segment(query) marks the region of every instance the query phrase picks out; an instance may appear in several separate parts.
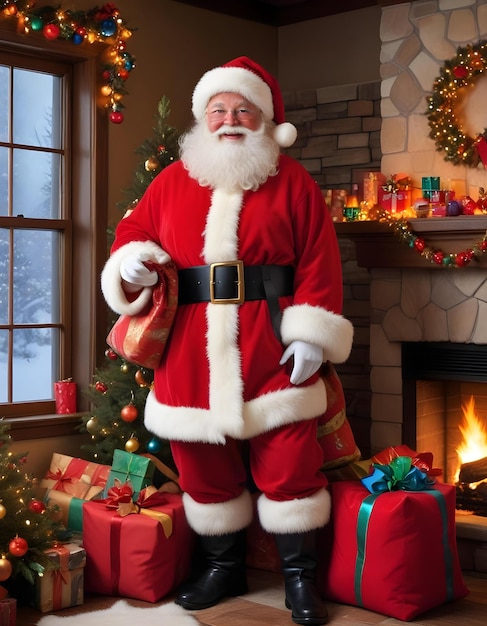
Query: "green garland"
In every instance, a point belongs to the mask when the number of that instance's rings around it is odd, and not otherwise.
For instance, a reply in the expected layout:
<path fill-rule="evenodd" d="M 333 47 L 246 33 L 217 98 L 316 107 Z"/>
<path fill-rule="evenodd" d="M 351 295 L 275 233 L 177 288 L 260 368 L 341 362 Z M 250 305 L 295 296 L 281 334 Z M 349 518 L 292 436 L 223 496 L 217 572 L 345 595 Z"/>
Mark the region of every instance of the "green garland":
<path fill-rule="evenodd" d="M 386 211 L 382 211 L 378 217 L 379 221 L 386 222 L 395 233 L 401 242 L 416 250 L 420 255 L 431 263 L 440 266 L 444 268 L 453 269 L 466 267 L 472 261 L 479 261 L 481 256 L 487 252 L 487 230 L 479 241 L 473 242 L 472 246 L 462 251 L 450 253 L 445 252 L 441 249 L 432 247 L 426 242 L 424 238 L 415 234 L 411 225 L 406 219 L 393 219 Z"/>
<path fill-rule="evenodd" d="M 470 167 L 476 167 L 487 158 L 487 128 L 482 134 L 472 137 L 465 133 L 455 110 L 461 100 L 464 88 L 473 86 L 478 79 L 482 76 L 487 68 L 487 41 L 483 40 L 476 44 L 458 48 L 456 57 L 446 61 L 441 69 L 439 77 L 435 80 L 432 94 L 428 99 L 428 117 L 430 128 L 429 136 L 435 141 L 436 149 L 444 154 L 444 160 L 457 165 L 464 165 Z"/>
<path fill-rule="evenodd" d="M 135 58 L 126 51 L 126 42 L 134 32 L 124 22 L 117 7 L 111 3 L 104 4 L 101 8 L 96 7 L 88 11 L 76 11 L 59 7 L 45 6 L 35 9 L 35 0 L 0 0 L 0 17 L 17 19 L 19 32 L 25 34 L 40 32 L 48 40 L 64 39 L 75 45 L 90 44 L 101 42 L 108 44 L 102 76 L 103 82 L 101 93 L 105 100 L 110 120 L 117 125 L 123 121 L 123 105 L 120 100 L 127 94 L 125 83 L 135 66 Z"/>

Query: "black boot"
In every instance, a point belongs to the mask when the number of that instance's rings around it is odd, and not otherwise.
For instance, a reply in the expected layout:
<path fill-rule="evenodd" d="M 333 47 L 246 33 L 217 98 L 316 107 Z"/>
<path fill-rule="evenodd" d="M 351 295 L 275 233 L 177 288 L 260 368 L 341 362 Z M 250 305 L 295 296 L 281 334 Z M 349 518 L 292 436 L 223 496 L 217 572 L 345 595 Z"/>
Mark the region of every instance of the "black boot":
<path fill-rule="evenodd" d="M 328 619 L 327 609 L 316 588 L 317 550 L 317 531 L 310 531 L 305 533 L 287 534 L 278 534 L 274 535 L 283 566 L 283 572 L 285 581 L 286 607 L 292 610 L 292 620 L 297 624 L 319 626 L 327 623 Z"/>
<path fill-rule="evenodd" d="M 246 576 L 246 545 L 245 530 L 237 532 L 218 536 L 199 536 L 199 546 L 204 562 L 203 572 L 193 581 L 180 590 L 175 601 L 179 605 L 186 609 L 193 610 L 205 609 L 215 605 L 224 597 L 242 595 L 248 591 Z"/>

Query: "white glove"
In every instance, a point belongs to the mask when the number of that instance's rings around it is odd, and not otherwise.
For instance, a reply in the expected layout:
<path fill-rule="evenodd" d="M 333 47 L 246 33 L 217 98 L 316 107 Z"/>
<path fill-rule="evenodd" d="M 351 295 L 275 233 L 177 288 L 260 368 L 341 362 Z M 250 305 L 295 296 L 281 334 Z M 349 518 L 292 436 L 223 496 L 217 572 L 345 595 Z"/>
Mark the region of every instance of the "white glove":
<path fill-rule="evenodd" d="M 290 382 L 295 385 L 299 385 L 316 373 L 322 364 L 323 360 L 323 349 L 317 345 L 295 339 L 287 348 L 282 355 L 280 362 L 282 366 L 292 355 L 294 358 L 294 363 L 290 378 Z"/>
<path fill-rule="evenodd" d="M 120 265 L 120 274 L 123 280 L 134 285 L 142 287 L 154 286 L 158 279 L 158 275 L 156 271 L 151 271 L 144 265 L 144 261 L 149 261 L 151 257 L 142 252 L 134 255 L 129 256 L 123 259 Z"/>

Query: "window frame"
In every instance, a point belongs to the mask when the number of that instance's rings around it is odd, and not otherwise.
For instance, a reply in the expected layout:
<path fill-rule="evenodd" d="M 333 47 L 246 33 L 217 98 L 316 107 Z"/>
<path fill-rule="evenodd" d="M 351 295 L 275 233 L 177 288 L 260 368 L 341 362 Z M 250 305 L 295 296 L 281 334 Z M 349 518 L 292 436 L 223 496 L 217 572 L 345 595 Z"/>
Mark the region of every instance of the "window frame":
<path fill-rule="evenodd" d="M 42 410 L 36 411 L 42 403 L 17 403 L 0 405 L 1 414 L 11 425 L 11 432 L 14 440 L 75 434 L 80 421 L 80 414 L 89 410 L 89 400 L 83 392 L 91 384 L 96 365 L 104 357 L 107 311 L 99 287 L 99 277 L 107 256 L 108 140 L 108 113 L 100 103 L 101 67 L 106 45 L 98 43 L 76 46 L 63 40 L 47 41 L 41 34 L 33 33 L 27 37 L 17 34 L 8 22 L 0 23 L 0 51 L 9 54 L 34 56 L 69 65 L 72 84 L 71 121 L 67 151 L 69 152 L 67 178 L 71 196 L 65 200 L 71 205 L 71 215 L 65 216 L 71 224 L 66 231 L 65 245 L 72 246 L 72 267 L 64 267 L 61 283 L 72 287 L 71 311 L 64 311 L 66 323 L 66 347 L 60 367 L 60 379 L 71 377 L 78 385 L 78 413 L 71 415 L 55 415 L 55 401 L 50 402 Z"/>

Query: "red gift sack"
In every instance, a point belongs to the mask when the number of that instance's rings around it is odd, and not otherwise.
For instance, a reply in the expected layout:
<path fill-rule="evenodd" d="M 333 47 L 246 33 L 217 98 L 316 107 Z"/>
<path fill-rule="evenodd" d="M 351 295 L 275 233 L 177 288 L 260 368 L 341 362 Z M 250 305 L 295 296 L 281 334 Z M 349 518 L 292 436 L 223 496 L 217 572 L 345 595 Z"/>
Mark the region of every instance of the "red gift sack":
<path fill-rule="evenodd" d="M 332 528 L 333 534 L 330 557 L 324 583 L 326 597 L 332 601 L 357 606 L 404 621 L 410 621 L 420 614 L 444 603 L 466 596 L 468 591 L 464 584 L 457 554 L 455 527 L 455 486 L 435 482 L 435 488 L 422 491 L 390 491 L 372 495 L 358 480 L 331 483 L 332 507 Z"/>
<path fill-rule="evenodd" d="M 180 584 L 189 575 L 193 542 L 193 534 L 186 520 L 181 495 L 164 493 L 165 504 L 151 507 L 150 511 L 156 515 L 131 514 L 121 517 L 115 508 L 108 508 L 103 501 L 91 501 L 83 504 L 83 542 L 87 558 L 85 573 L 85 591 L 100 595 L 127 597 L 150 602 L 157 602 Z"/>
<path fill-rule="evenodd" d="M 144 310 L 135 315 L 121 315 L 112 327 L 106 340 L 109 346 L 121 357 L 130 362 L 145 368 L 154 369 L 159 365 L 170 332 L 177 307 L 178 297 L 178 275 L 174 264 L 170 263 L 162 265 L 146 262 L 148 269 L 156 271 L 160 279 L 152 291 L 152 300 Z"/>
<path fill-rule="evenodd" d="M 353 433 L 346 415 L 346 404 L 342 384 L 332 363 L 328 362 L 322 366 L 320 371 L 327 393 L 327 411 L 318 418 L 318 440 L 323 451 L 323 462 L 322 469 L 327 470 L 339 468 L 359 459 L 361 455 L 360 451 L 355 442 Z"/>

